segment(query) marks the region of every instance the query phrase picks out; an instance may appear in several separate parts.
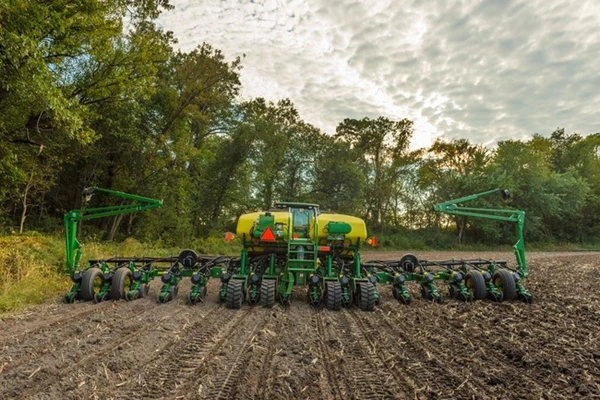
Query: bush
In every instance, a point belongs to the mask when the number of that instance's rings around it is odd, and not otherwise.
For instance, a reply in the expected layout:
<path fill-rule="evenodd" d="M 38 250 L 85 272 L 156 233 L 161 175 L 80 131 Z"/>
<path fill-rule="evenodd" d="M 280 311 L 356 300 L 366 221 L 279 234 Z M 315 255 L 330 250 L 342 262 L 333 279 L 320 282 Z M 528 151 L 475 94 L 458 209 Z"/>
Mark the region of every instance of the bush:
<path fill-rule="evenodd" d="M 64 247 L 59 246 L 60 241 L 56 238 L 42 236 L 34 234 L 10 236 L 0 238 L 0 312 L 17 310 L 27 305 L 43 302 L 47 298 L 56 296 L 67 289 L 70 281 L 66 275 L 62 274 L 62 267 L 64 263 Z"/>

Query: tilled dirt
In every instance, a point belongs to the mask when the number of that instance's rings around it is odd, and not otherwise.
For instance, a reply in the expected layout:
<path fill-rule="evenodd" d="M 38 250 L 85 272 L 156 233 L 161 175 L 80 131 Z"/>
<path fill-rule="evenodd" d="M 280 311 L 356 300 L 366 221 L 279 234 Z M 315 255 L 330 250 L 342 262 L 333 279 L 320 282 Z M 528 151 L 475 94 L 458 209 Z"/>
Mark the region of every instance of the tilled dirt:
<path fill-rule="evenodd" d="M 529 253 L 530 277 L 525 283 L 536 299 L 533 305 L 516 302 L 495 303 L 487 301 L 463 303 L 450 299 L 439 305 L 420 299 L 417 285 L 409 285 L 415 300 L 408 307 L 393 300 L 390 287 L 380 286 L 384 302 L 373 312 L 362 312 L 356 308 L 333 312 L 308 306 L 303 289 L 295 290 L 290 307 L 261 308 L 244 305 L 241 310 L 230 310 L 217 302 L 218 280 L 210 283 L 208 300 L 192 307 L 184 302 L 190 283 L 183 283 L 177 300 L 163 305 L 155 301 L 159 283 L 154 281 L 149 298 L 128 302 L 62 304 L 58 300 L 0 319 L 0 399 L 338 399 L 483 399 L 492 398 L 511 399 L 600 398 L 600 253 Z M 428 252 L 416 255 L 428 259 L 494 257 L 511 260 L 510 254 Z M 399 259 L 401 253 L 365 253 L 363 259 Z M 448 291 L 438 284 L 444 295 Z"/>

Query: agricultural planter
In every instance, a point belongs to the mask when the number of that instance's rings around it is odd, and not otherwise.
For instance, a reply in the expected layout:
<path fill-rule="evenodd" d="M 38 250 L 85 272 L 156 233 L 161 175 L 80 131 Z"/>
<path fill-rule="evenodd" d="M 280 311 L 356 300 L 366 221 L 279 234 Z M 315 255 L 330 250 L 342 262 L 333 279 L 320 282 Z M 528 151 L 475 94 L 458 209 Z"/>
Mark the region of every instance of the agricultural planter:
<path fill-rule="evenodd" d="M 524 213 L 518 210 L 494 210 L 457 207 L 461 203 L 497 192 L 504 194 L 508 192 L 495 190 L 435 205 L 435 210 L 450 214 L 489 218 L 516 222 L 519 239 L 515 247 L 518 266 L 512 270 L 505 261 L 467 260 L 426 261 L 408 253 L 399 260 L 362 262 L 360 252 L 363 245 L 375 241 L 368 238 L 364 220 L 347 215 L 321 212 L 317 204 L 288 202 L 277 203 L 270 211 L 244 214 L 238 219 L 236 234 L 243 244 L 239 257 L 202 255 L 190 249 L 183 250 L 178 256 L 163 258 L 112 258 L 104 260 L 91 260 L 81 269 L 81 246 L 75 236 L 78 221 L 146 210 L 162 206 L 162 201 L 99 188 L 83 191 L 88 198 L 94 191 L 101 191 L 131 201 L 129 205 L 112 206 L 72 211 L 64 215 L 67 247 L 67 269 L 74 283 L 70 292 L 65 295 L 65 302 L 79 300 L 96 301 L 125 299 L 132 300 L 147 295 L 150 282 L 159 277 L 162 284 L 157 297 L 158 302 L 164 303 L 177 298 L 180 279 L 189 278 L 192 284 L 186 300 L 191 304 L 203 302 L 207 295 L 207 284 L 212 277 L 220 280 L 218 299 L 229 308 L 238 309 L 245 303 L 270 307 L 277 303 L 288 304 L 295 287 L 304 287 L 309 304 L 335 310 L 354 305 L 365 311 L 372 311 L 381 300 L 380 284 L 391 284 L 393 297 L 407 305 L 412 299 L 406 283 L 415 282 L 420 285 L 422 297 L 441 303 L 442 296 L 434 283 L 442 281 L 448 285 L 452 296 L 464 301 L 489 297 L 495 301 L 510 300 L 518 296 L 527 301 L 533 299 L 520 283 L 527 275 L 522 234 Z"/>
<path fill-rule="evenodd" d="M 513 246 L 517 265 L 511 268 L 507 261 L 479 259 L 473 260 L 450 260 L 436 261 L 420 260 L 412 254 L 405 255 L 398 261 L 373 261 L 362 264 L 369 270 L 379 271 L 380 281 L 391 283 L 394 298 L 406 304 L 411 303 L 411 296 L 405 284 L 412 281 L 420 284 L 422 297 L 428 300 L 442 303 L 442 296 L 433 282 L 442 281 L 449 287 L 449 296 L 464 301 L 488 299 L 496 301 L 519 299 L 529 303 L 533 302 L 533 297 L 524 287 L 522 282 L 528 275 L 524 245 L 523 231 L 525 215 L 524 211 L 512 209 L 499 209 L 464 207 L 462 204 L 493 194 L 500 194 L 504 200 L 509 199 L 509 192 L 503 189 L 496 189 L 436 204 L 433 211 L 454 215 L 489 219 L 516 223 L 517 243 Z"/>

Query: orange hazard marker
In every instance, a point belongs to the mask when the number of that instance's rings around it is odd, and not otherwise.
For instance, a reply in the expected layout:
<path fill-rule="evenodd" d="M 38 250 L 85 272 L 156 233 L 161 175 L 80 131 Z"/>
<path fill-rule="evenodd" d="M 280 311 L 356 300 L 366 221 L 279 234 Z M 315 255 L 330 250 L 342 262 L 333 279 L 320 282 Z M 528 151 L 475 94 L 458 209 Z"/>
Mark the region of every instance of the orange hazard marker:
<path fill-rule="evenodd" d="M 275 241 L 276 239 L 275 235 L 270 227 L 267 227 L 262 234 L 260 238 L 261 238 L 261 241 Z"/>

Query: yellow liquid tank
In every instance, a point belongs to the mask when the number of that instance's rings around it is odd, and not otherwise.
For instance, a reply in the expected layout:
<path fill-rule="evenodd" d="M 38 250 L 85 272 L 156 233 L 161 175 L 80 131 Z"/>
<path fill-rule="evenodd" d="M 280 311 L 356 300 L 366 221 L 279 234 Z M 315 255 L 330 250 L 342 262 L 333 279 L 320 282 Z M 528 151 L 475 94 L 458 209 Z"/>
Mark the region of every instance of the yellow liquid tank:
<path fill-rule="evenodd" d="M 332 213 L 321 213 L 318 217 L 318 236 L 320 244 L 326 242 L 327 238 L 327 232 L 325 229 L 329 222 L 344 222 L 348 224 L 352 227 L 351 231 L 345 235 L 346 240 L 355 243 L 359 240 L 364 241 L 367 237 L 367 231 L 365 222 L 361 219 L 356 217 L 342 214 Z M 264 210 L 263 212 L 257 212 L 244 214 L 239 217 L 236 230 L 236 235 L 241 238 L 245 238 L 245 240 L 250 240 L 252 228 L 260 216 L 265 214 Z M 269 211 L 269 213 L 275 217 L 275 224 L 283 224 L 283 229 L 286 233 L 290 214 L 286 211 Z"/>

